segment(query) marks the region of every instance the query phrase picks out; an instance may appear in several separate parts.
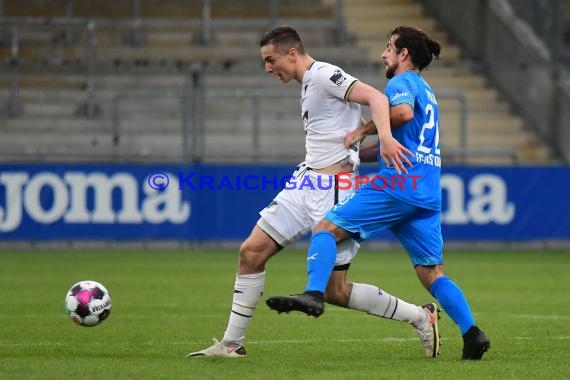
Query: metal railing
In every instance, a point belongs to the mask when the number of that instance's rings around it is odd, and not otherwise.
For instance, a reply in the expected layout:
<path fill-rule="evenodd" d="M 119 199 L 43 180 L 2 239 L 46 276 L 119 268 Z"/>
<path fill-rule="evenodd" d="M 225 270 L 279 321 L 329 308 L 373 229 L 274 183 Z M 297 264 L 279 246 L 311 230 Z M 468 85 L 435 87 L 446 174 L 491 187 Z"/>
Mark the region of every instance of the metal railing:
<path fill-rule="evenodd" d="M 251 149 L 248 149 L 248 155 L 251 155 L 252 159 L 257 160 L 263 157 L 261 142 L 260 135 L 261 137 L 261 102 L 264 100 L 269 100 L 276 101 L 287 99 L 299 99 L 299 94 L 281 94 L 273 92 L 250 92 L 235 90 L 237 91 L 209 91 L 205 94 L 207 99 L 216 101 L 219 105 L 223 103 L 218 100 L 246 100 L 251 102 L 250 114 L 251 126 L 250 134 L 252 143 Z M 207 119 L 205 119 L 203 129 L 207 131 Z"/>
<path fill-rule="evenodd" d="M 208 158 L 201 149 L 204 145 L 205 131 L 207 131 L 208 119 L 204 117 L 207 104 L 200 102 L 207 101 L 213 101 L 218 104 L 224 104 L 224 100 L 245 101 L 250 103 L 252 107 L 243 107 L 240 112 L 249 113 L 249 135 L 251 139 L 251 146 L 247 148 L 241 153 L 242 158 L 257 160 L 265 158 L 265 154 L 261 142 L 261 121 L 262 109 L 261 105 L 263 101 L 278 101 L 286 99 L 298 99 L 298 94 L 289 93 L 234 91 L 205 91 L 200 71 L 194 69 L 188 77 L 188 83 L 185 92 L 166 93 L 149 90 L 144 92 L 136 91 L 124 91 L 119 93 L 113 98 L 112 119 L 112 127 L 113 143 L 115 147 L 120 147 L 122 139 L 121 120 L 121 105 L 127 98 L 152 98 L 171 97 L 180 99 L 184 105 L 181 114 L 181 130 L 183 159 L 189 159 L 193 161 L 202 161 Z M 513 149 L 501 149 L 479 148 L 470 147 L 467 136 L 467 124 L 468 102 L 466 97 L 462 92 L 450 90 L 443 90 L 438 92 L 438 98 L 454 100 L 459 103 L 459 143 L 457 148 L 445 148 L 445 156 L 450 158 L 455 163 L 467 164 L 471 158 L 507 158 L 515 164 L 520 160 L 517 154 Z M 239 154 L 239 152 L 231 152 L 231 154 Z"/>
<path fill-rule="evenodd" d="M 117 93 L 112 100 L 112 108 L 111 113 L 112 121 L 111 125 L 112 143 L 115 148 L 119 148 L 123 141 L 122 137 L 123 133 L 121 126 L 121 107 L 124 101 L 128 99 L 145 98 L 172 98 L 179 99 L 185 106 L 182 114 L 180 131 L 182 138 L 182 148 L 183 156 L 180 158 L 185 160 L 189 158 L 190 146 L 189 142 L 190 138 L 189 136 L 194 135 L 193 131 L 195 131 L 195 123 L 187 123 L 188 116 L 194 113 L 192 101 L 193 97 L 191 93 L 173 92 L 135 92 L 127 90 Z"/>
<path fill-rule="evenodd" d="M 468 146 L 467 135 L 467 125 L 468 103 L 467 97 L 461 91 L 449 90 L 439 90 L 437 96 L 440 99 L 448 99 L 457 101 L 459 104 L 459 147 L 461 151 L 466 151 Z M 462 157 L 462 161 L 466 162 L 467 156 Z"/>
<path fill-rule="evenodd" d="M 10 67 L 10 88 L 9 99 L 6 105 L 2 107 L 1 114 L 10 118 L 21 117 L 25 109 L 19 100 L 19 87 L 20 67 L 22 60 L 20 56 L 21 40 L 21 33 L 23 29 L 30 30 L 34 28 L 50 28 L 58 30 L 61 41 L 68 46 L 72 44 L 77 29 L 85 29 L 87 35 L 85 50 L 86 83 L 85 100 L 77 109 L 77 114 L 89 118 L 97 117 L 101 112 L 101 108 L 95 102 L 96 92 L 95 88 L 97 41 L 95 21 L 86 19 L 74 18 L 74 8 L 76 0 L 64 0 L 63 17 L 49 18 L 4 17 L 4 1 L 0 0 L 0 36 L 8 36 L 10 47 L 9 63 Z M 131 26 L 130 33 L 125 39 L 131 46 L 137 46 L 145 42 L 141 32 L 141 26 L 143 22 L 141 15 L 141 0 L 131 0 L 132 18 L 129 22 Z M 205 46 L 211 45 L 213 24 L 211 14 L 212 0 L 201 0 L 201 9 L 199 43 Z M 346 32 L 343 15 L 343 0 L 335 0 L 335 7 L 335 40 L 340 45 L 346 42 Z M 266 0 L 269 12 L 268 17 L 270 26 L 276 25 L 279 21 L 279 0 Z"/>
<path fill-rule="evenodd" d="M 568 154 L 564 155 L 565 146 L 570 146 L 569 134 L 561 133 L 566 130 L 568 125 L 557 110 L 570 109 L 569 100 L 560 95 L 557 88 L 564 75 L 565 68 L 570 67 L 559 59 L 563 51 L 557 51 L 563 42 L 564 30 L 570 28 L 569 12 L 570 4 L 567 0 L 495 0 L 491 1 L 469 0 L 454 2 L 443 0 L 422 0 L 426 7 L 450 33 L 454 35 L 466 56 L 477 60 L 494 86 L 533 132 L 552 149 L 552 158 L 568 161 Z M 561 6 L 566 6 L 566 11 L 561 13 Z M 569 46 L 566 42 L 567 52 Z"/>
<path fill-rule="evenodd" d="M 505 158 L 509 160 L 511 164 L 518 164 L 520 159 L 518 153 L 512 149 L 486 148 L 467 148 L 463 149 L 445 148 L 443 154 L 443 160 L 451 159 L 448 162 L 465 165 L 469 164 L 470 159 L 483 158 L 487 159 L 490 158 L 494 159 L 501 158 Z"/>
<path fill-rule="evenodd" d="M 202 89 L 201 79 L 193 72 L 189 77 L 190 83 L 185 92 L 158 92 L 154 90 L 140 91 L 126 90 L 118 93 L 113 97 L 111 115 L 112 119 L 111 130 L 113 144 L 116 148 L 120 147 L 123 141 L 123 131 L 120 123 L 123 118 L 122 105 L 127 99 L 146 98 L 178 98 L 183 106 L 180 116 L 182 152 L 182 160 L 202 161 L 206 158 L 203 150 L 208 121 L 204 116 L 204 111 L 206 107 L 205 99 L 217 101 L 222 100 L 244 100 L 251 102 L 250 115 L 250 135 L 252 142 L 252 146 L 241 153 L 245 158 L 257 160 L 264 157 L 260 143 L 261 127 L 260 115 L 261 117 L 260 105 L 263 100 L 296 99 L 299 95 L 292 95 L 263 92 L 252 93 L 240 91 L 211 91 L 205 93 Z"/>
<path fill-rule="evenodd" d="M 511 149 L 477 148 L 471 147 L 468 141 L 468 125 L 467 118 L 469 110 L 468 107 L 468 100 L 464 93 L 460 91 L 443 89 L 437 92 L 437 96 L 439 100 L 446 99 L 458 101 L 459 107 L 459 142 L 457 148 L 444 148 L 444 156 L 450 158 L 455 163 L 468 164 L 470 158 L 507 158 L 514 164 L 518 163 L 519 159 L 517 152 Z M 439 136 L 445 136 L 441 132 Z"/>
<path fill-rule="evenodd" d="M 551 0 L 547 1 L 541 0 L 510 0 L 509 2 L 519 17 L 525 20 L 533 30 L 550 48 L 553 70 L 559 70 L 564 60 L 568 63 L 570 51 L 570 45 L 564 41 L 565 34 L 569 32 L 570 24 L 570 6 L 567 1 L 561 0 Z"/>
<path fill-rule="evenodd" d="M 83 29 L 87 35 L 85 49 L 85 55 L 86 71 L 85 75 L 86 89 L 86 94 L 84 103 L 80 104 L 77 113 L 86 117 L 94 117 L 100 112 L 100 108 L 95 102 L 96 50 L 96 35 L 95 22 L 84 19 L 50 18 L 32 18 L 4 17 L 0 19 L 0 31 L 4 30 L 10 39 L 10 56 L 8 60 L 10 67 L 10 84 L 9 99 L 4 112 L 1 113 L 10 118 L 20 117 L 23 113 L 23 107 L 19 100 L 19 78 L 20 67 L 22 60 L 20 56 L 21 40 L 21 30 L 25 28 L 27 30 L 34 28 L 63 30 L 65 36 L 70 29 Z"/>
<path fill-rule="evenodd" d="M 19 42 L 18 28 L 15 26 L 11 26 L 8 34 L 10 39 L 10 56 L 9 60 L 10 72 L 10 88 L 8 101 L 1 113 L 10 118 L 16 118 L 21 116 L 23 112 L 22 106 L 19 103 L 19 72 L 18 67 L 19 63 L 18 59 L 19 51 Z"/>
<path fill-rule="evenodd" d="M 201 161 L 200 147 L 201 139 L 199 126 L 203 123 L 201 119 L 202 113 L 204 106 L 203 102 L 204 86 L 202 73 L 200 68 L 196 66 L 191 68 L 186 76 L 186 83 L 183 91 L 168 92 L 152 90 L 140 91 L 142 90 L 124 90 L 118 93 L 112 98 L 111 123 L 112 144 L 116 149 L 120 146 L 122 141 L 121 114 L 121 106 L 124 101 L 128 99 L 139 98 L 174 98 L 180 100 L 182 109 L 181 114 L 181 142 L 182 160 Z"/>

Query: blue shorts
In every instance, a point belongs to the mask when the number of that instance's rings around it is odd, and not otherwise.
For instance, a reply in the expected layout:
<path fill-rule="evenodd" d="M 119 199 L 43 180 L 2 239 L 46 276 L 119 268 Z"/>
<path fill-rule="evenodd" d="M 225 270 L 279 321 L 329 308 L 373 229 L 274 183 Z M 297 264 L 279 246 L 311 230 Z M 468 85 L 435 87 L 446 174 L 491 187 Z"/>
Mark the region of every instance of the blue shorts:
<path fill-rule="evenodd" d="M 364 240 L 385 229 L 389 229 L 398 239 L 406 250 L 414 266 L 419 265 L 426 266 L 443 264 L 442 256 L 443 242 L 441 231 L 440 211 L 421 208 L 402 201 L 390 195 L 384 191 L 375 189 L 371 186 L 367 185 L 358 190 L 343 202 L 338 204 L 326 214 L 325 218 L 340 227 L 353 234 L 356 240 Z"/>

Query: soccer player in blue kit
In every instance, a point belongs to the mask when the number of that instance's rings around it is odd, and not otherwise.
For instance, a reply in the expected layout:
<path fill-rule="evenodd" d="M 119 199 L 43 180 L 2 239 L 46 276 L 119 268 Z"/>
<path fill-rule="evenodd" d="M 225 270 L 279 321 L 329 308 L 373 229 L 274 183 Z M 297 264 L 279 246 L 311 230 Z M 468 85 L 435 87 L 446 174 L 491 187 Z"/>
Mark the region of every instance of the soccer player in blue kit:
<path fill-rule="evenodd" d="M 389 80 L 384 93 L 390 101 L 390 118 L 393 137 L 414 154 L 409 159 L 411 165 L 403 171 L 408 175 L 401 175 L 401 168 L 392 166 L 382 154 L 381 146 L 384 136 L 378 131 L 379 170 L 377 179 L 358 190 L 343 202 L 336 205 L 314 229 L 308 253 L 308 281 L 304 293 L 298 295 L 270 297 L 266 302 L 269 307 L 280 312 L 299 311 L 318 317 L 324 312 L 325 291 L 327 299 L 336 296 L 333 292 L 350 294 L 351 289 L 342 289 L 349 284 L 327 284 L 335 262 L 336 244 L 348 238 L 365 240 L 381 230 L 388 229 L 396 236 L 408 253 L 420 282 L 439 302 L 442 307 L 458 326 L 464 341 L 462 359 L 479 360 L 490 347 L 490 341 L 482 330 L 476 325 L 469 305 L 460 287 L 444 274 L 442 254 L 443 242 L 441 231 L 441 207 L 439 126 L 438 107 L 434 92 L 421 75 L 421 71 L 431 63 L 433 57 L 439 58 L 441 46 L 418 28 L 401 26 L 391 31 L 388 43 L 381 57 Z M 375 130 L 374 124 L 370 123 L 347 135 L 345 143 L 356 141 Z"/>

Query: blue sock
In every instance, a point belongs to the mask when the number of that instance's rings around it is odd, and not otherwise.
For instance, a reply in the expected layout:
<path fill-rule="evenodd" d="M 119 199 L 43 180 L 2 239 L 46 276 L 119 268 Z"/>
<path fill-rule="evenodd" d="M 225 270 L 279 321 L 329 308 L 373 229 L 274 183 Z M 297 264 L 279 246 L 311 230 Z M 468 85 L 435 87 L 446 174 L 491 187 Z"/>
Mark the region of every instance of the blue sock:
<path fill-rule="evenodd" d="M 319 231 L 312 236 L 308 252 L 307 264 L 308 270 L 308 281 L 305 291 L 318 291 L 324 293 L 331 273 L 334 267 L 336 256 L 336 239 L 332 233 L 328 231 Z"/>
<path fill-rule="evenodd" d="M 442 276 L 432 283 L 429 290 L 432 295 L 437 299 L 444 310 L 458 326 L 462 335 L 475 324 L 473 316 L 468 303 L 460 287 L 454 283 L 451 279 L 445 276 Z"/>

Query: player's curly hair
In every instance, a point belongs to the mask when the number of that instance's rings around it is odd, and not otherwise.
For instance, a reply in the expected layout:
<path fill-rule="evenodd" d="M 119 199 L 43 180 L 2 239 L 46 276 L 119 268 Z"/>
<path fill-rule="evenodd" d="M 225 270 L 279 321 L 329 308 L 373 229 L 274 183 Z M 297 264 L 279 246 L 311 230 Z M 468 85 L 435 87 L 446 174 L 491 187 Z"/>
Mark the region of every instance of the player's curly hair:
<path fill-rule="evenodd" d="M 274 28 L 264 34 L 259 43 L 260 48 L 270 44 L 274 44 L 278 51 L 285 53 L 291 48 L 295 48 L 301 54 L 305 54 L 305 49 L 301 38 L 296 30 L 291 27 L 286 25 L 282 25 Z"/>
<path fill-rule="evenodd" d="M 398 53 L 404 48 L 407 49 L 411 57 L 414 66 L 421 71 L 431 63 L 432 59 L 438 59 L 441 51 L 441 46 L 439 42 L 432 39 L 422 30 L 416 27 L 398 26 L 390 33 L 389 37 L 396 36 L 395 47 Z"/>

